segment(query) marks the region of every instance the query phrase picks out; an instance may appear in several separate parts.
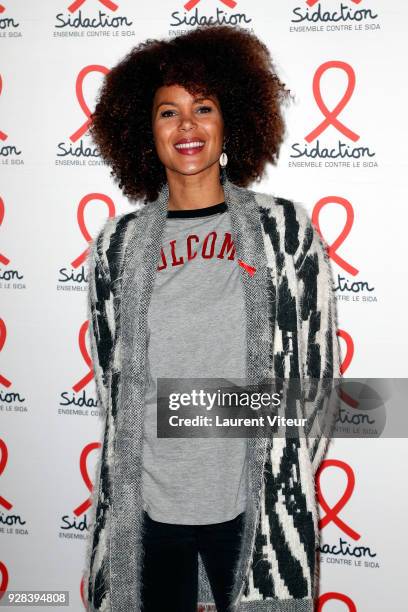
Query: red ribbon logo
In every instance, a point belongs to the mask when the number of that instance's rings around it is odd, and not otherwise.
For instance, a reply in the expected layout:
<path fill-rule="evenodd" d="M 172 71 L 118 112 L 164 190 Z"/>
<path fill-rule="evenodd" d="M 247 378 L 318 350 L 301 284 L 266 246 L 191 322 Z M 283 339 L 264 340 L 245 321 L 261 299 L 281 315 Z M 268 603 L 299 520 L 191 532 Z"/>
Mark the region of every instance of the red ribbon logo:
<path fill-rule="evenodd" d="M 327 196 L 318 201 L 313 210 L 311 219 L 313 224 L 324 241 L 324 239 L 319 224 L 319 215 L 323 207 L 330 203 L 336 203 L 341 205 L 346 211 L 346 222 L 340 234 L 333 243 L 333 244 L 326 249 L 329 257 L 350 274 L 354 276 L 358 274 L 359 270 L 348 263 L 341 257 L 336 252 L 339 246 L 343 243 L 350 232 L 354 221 L 354 213 L 353 208 L 350 202 L 344 198 L 337 196 Z"/>
<path fill-rule="evenodd" d="M 0 439 L 0 475 L 2 474 L 6 466 L 8 458 L 8 450 L 4 440 Z M 10 502 L 0 495 L 0 505 L 3 506 L 6 510 L 10 510 L 13 506 Z"/>
<path fill-rule="evenodd" d="M 318 106 L 325 118 L 320 124 L 304 138 L 309 143 L 319 136 L 324 130 L 331 125 L 352 141 L 356 141 L 361 137 L 348 128 L 336 118 L 344 108 L 350 99 L 354 90 L 356 79 L 353 68 L 348 63 L 340 61 L 333 60 L 324 63 L 317 69 L 313 78 L 313 93 Z M 344 95 L 335 108 L 330 112 L 323 100 L 320 89 L 320 81 L 324 73 L 331 68 L 338 68 L 346 72 L 348 79 L 347 89 Z"/>
<path fill-rule="evenodd" d="M 89 366 L 90 370 L 85 376 L 72 387 L 75 392 L 79 392 L 91 381 L 94 376 L 93 369 L 93 365 L 86 346 L 86 334 L 88 330 L 89 324 L 88 320 L 81 325 L 78 338 L 80 351 L 85 363 Z"/>
<path fill-rule="evenodd" d="M 346 604 L 348 608 L 349 612 L 357 612 L 357 608 L 355 604 L 350 597 L 341 593 L 335 592 L 328 592 L 318 597 L 317 609 L 316 612 L 321 612 L 321 611 L 326 603 L 331 600 L 337 600 L 342 602 Z"/>
<path fill-rule="evenodd" d="M 95 200 L 103 202 L 107 205 L 109 218 L 113 218 L 115 215 L 115 207 L 111 198 L 105 194 L 99 193 L 92 193 L 83 197 L 78 205 L 77 214 L 77 222 L 83 236 L 88 243 L 91 243 L 92 237 L 88 231 L 86 225 L 85 226 L 84 212 L 87 205 L 90 201 Z M 76 259 L 71 262 L 71 266 L 75 269 L 82 265 L 88 256 L 89 252 L 89 245 Z"/>
<path fill-rule="evenodd" d="M 341 337 L 346 343 L 346 354 L 344 359 L 340 366 L 340 374 L 343 375 L 348 368 L 351 362 L 354 355 L 354 343 L 352 338 L 350 334 L 343 330 L 339 329 L 337 332 L 337 336 Z M 353 409 L 357 409 L 359 402 L 358 402 L 342 389 L 340 384 L 339 395 L 340 399 Z"/>
<path fill-rule="evenodd" d="M 2 225 L 5 213 L 5 207 L 3 199 L 0 196 L 0 226 Z M 10 261 L 7 257 L 0 253 L 0 263 L 4 265 L 9 265 L 7 264 L 11 262 Z"/>
<path fill-rule="evenodd" d="M 319 526 L 321 530 L 332 521 L 345 533 L 354 540 L 358 540 L 361 536 L 344 522 L 338 515 L 341 510 L 346 504 L 352 495 L 355 485 L 355 478 L 353 470 L 349 465 L 342 461 L 334 459 L 325 459 L 321 464 L 316 473 L 316 477 L 317 497 L 320 504 L 326 513 L 324 517 L 319 520 Z M 346 490 L 338 502 L 331 508 L 326 502 L 322 494 L 320 484 L 320 477 L 323 471 L 330 466 L 333 466 L 341 469 L 346 473 L 347 481 Z"/>
<path fill-rule="evenodd" d="M 6 136 L 8 135 L 0 130 L 0 140 L 6 140 L 8 136 Z M 1 96 L 2 88 L 2 79 L 0 74 L 0 94 Z"/>
<path fill-rule="evenodd" d="M 0 599 L 4 596 L 8 585 L 9 580 L 9 576 L 6 565 L 2 562 L 0 560 L 0 572 L 1 576 L 0 589 Z"/>
<path fill-rule="evenodd" d="M 101 443 L 97 442 L 89 444 L 85 446 L 81 453 L 80 458 L 80 472 L 84 482 L 91 495 L 93 490 L 93 485 L 91 481 L 88 473 L 87 464 L 87 460 L 89 455 L 92 451 L 97 449 L 101 447 Z M 90 508 L 92 504 L 90 495 L 88 499 L 78 506 L 73 512 L 78 517 L 84 513 Z"/>
<path fill-rule="evenodd" d="M 70 141 L 75 142 L 87 131 L 89 126 L 91 123 L 91 112 L 85 101 L 83 91 L 83 83 L 86 76 L 92 72 L 100 72 L 105 76 L 109 71 L 107 68 L 101 65 L 90 65 L 85 67 L 80 71 L 76 80 L 76 95 L 80 106 L 87 118 L 84 124 L 70 136 Z"/>
<path fill-rule="evenodd" d="M 238 264 L 249 273 L 251 277 L 255 274 L 256 270 L 256 268 L 244 262 L 243 260 L 239 259 L 238 260 Z"/>
<path fill-rule="evenodd" d="M 197 5 L 201 0 L 189 0 L 188 2 L 184 4 L 184 8 L 188 11 L 189 11 Z M 220 0 L 223 4 L 229 8 L 234 8 L 237 4 L 238 3 L 233 0 Z"/>
<path fill-rule="evenodd" d="M 80 583 L 80 596 L 85 609 L 89 606 L 85 600 L 85 594 L 84 585 L 85 575 L 82 575 L 82 577 Z"/>
<path fill-rule="evenodd" d="M 306 0 L 306 4 L 311 7 L 318 3 L 320 1 L 318 0 Z M 351 0 L 353 3 L 358 4 L 363 0 Z"/>
<path fill-rule="evenodd" d="M 345 330 L 339 329 L 337 331 L 337 336 L 343 339 L 346 343 L 346 354 L 344 359 L 340 366 L 340 374 L 343 375 L 348 368 L 351 362 L 354 355 L 354 343 L 352 338 L 350 334 L 348 334 Z"/>
<path fill-rule="evenodd" d="M 0 352 L 1 352 L 4 346 L 6 339 L 7 335 L 7 331 L 5 323 L 3 319 L 0 319 Z M 0 384 L 7 388 L 11 386 L 12 383 L 6 378 L 0 374 Z"/>
<path fill-rule="evenodd" d="M 86 1 L 87 0 L 75 0 L 68 8 L 68 10 L 72 13 L 79 9 Z M 119 6 L 110 0 L 98 0 L 98 1 L 111 11 L 116 11 L 118 7 Z"/>
<path fill-rule="evenodd" d="M 340 388 L 339 392 L 339 396 L 343 402 L 347 404 L 350 408 L 357 409 L 359 405 L 359 402 L 353 398 L 342 389 Z"/>

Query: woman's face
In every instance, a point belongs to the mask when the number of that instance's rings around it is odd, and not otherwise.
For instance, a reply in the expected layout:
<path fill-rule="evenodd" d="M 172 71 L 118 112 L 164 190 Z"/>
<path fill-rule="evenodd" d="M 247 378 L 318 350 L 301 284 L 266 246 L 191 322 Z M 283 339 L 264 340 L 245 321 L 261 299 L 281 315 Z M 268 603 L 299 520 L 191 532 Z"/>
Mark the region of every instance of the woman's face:
<path fill-rule="evenodd" d="M 152 128 L 157 153 L 166 170 L 187 175 L 192 175 L 203 171 L 215 164 L 219 164 L 219 158 L 222 151 L 224 132 L 224 125 L 220 106 L 216 97 L 205 98 L 200 95 L 193 96 L 181 86 L 177 85 L 161 86 L 155 93 L 152 110 Z"/>

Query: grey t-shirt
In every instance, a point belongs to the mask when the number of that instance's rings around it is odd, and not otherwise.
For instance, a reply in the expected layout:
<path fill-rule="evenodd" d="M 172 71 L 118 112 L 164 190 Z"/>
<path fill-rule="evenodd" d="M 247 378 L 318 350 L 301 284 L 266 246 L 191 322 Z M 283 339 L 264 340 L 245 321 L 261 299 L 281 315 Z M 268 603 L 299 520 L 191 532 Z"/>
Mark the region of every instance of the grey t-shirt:
<path fill-rule="evenodd" d="M 179 211 L 168 211 L 162 245 L 162 251 L 148 314 L 148 381 L 145 398 L 145 419 L 143 465 L 143 490 L 144 508 L 153 520 L 177 524 L 211 524 L 231 520 L 245 510 L 247 469 L 246 454 L 247 438 L 157 438 L 157 377 L 246 378 L 246 325 L 243 288 L 231 231 L 230 218 L 225 202 L 205 208 Z"/>

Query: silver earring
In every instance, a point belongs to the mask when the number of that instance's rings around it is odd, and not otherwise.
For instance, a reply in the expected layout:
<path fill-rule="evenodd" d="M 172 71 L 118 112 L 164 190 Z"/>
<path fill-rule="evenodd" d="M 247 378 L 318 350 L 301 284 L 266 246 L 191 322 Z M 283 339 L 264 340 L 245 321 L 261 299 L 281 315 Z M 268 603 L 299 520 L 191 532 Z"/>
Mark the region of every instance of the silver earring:
<path fill-rule="evenodd" d="M 223 149 L 223 150 L 220 156 L 219 161 L 221 168 L 225 168 L 227 165 L 228 161 L 228 157 L 225 151 L 225 144 L 224 142 Z"/>

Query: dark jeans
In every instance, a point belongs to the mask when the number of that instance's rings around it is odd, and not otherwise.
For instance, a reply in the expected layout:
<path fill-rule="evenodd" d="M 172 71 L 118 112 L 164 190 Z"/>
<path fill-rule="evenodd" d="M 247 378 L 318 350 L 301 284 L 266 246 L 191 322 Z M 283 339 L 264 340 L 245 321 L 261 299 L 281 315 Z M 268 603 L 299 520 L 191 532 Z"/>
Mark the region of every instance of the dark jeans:
<path fill-rule="evenodd" d="M 229 596 L 233 586 L 235 565 L 238 559 L 243 523 L 244 513 L 229 521 L 215 524 L 199 525 L 186 525 L 172 524 L 154 521 L 144 512 L 144 532 L 143 536 L 144 556 L 141 591 L 143 612 L 197 612 L 198 582 L 198 552 L 201 555 L 214 597 L 217 612 L 228 612 Z"/>

